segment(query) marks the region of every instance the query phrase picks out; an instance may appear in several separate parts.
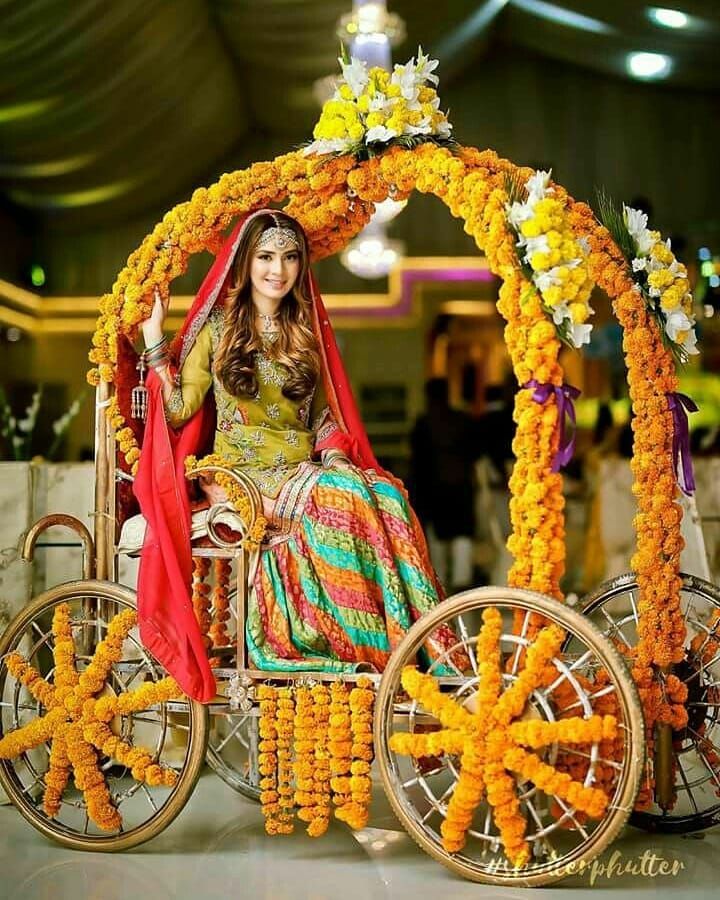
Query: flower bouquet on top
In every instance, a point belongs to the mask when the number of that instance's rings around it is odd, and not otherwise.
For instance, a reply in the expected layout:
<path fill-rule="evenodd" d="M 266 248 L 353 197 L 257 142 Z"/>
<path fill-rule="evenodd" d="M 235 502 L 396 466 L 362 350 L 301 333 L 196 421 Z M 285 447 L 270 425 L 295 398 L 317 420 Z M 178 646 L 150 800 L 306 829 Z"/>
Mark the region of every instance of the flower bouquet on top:
<path fill-rule="evenodd" d="M 554 195 L 554 188 L 550 185 L 551 172 L 537 171 L 523 184 L 511 182 L 508 186 L 509 203 L 506 208 L 508 222 L 519 238 L 516 245 L 521 266 L 541 296 L 543 309 L 555 326 L 559 339 L 572 348 L 578 348 L 589 342 L 592 326 L 588 321 L 593 312 L 589 302 L 594 285 L 588 270 L 588 246 L 584 238 L 575 236 L 570 223 L 565 201 Z"/>
<path fill-rule="evenodd" d="M 692 294 L 689 285 L 686 267 L 679 262 L 672 251 L 670 238 L 663 242 L 660 232 L 648 229 L 648 216 L 640 210 L 623 205 L 621 212 L 605 192 L 599 192 L 598 199 L 600 218 L 631 266 L 636 287 L 644 299 L 646 306 L 657 322 L 664 343 L 679 363 L 685 364 L 691 355 L 698 354 Z"/>
<path fill-rule="evenodd" d="M 451 137 L 452 126 L 440 108 L 440 101 L 435 88 L 439 78 L 432 73 L 438 65 L 438 60 L 431 60 L 419 47 L 416 61 L 414 57 L 404 65 L 396 64 L 392 73 L 380 67 L 368 68 L 363 60 L 348 57 L 343 46 L 343 55 L 338 59 L 343 72 L 333 97 L 324 104 L 320 118 L 313 131 L 314 141 L 304 147 L 303 154 L 351 154 L 365 160 L 395 144 L 410 148 L 424 141 L 449 146 L 455 143 Z"/>

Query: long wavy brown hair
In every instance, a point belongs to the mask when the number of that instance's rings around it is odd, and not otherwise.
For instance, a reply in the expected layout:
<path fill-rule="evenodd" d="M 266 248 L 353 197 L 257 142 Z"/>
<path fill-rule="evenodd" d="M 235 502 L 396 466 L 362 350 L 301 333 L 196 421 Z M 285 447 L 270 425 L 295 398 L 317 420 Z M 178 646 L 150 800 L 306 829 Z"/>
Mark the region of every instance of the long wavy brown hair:
<path fill-rule="evenodd" d="M 232 267 L 231 286 L 226 297 L 224 327 L 214 362 L 214 370 L 226 390 L 234 396 L 254 396 L 259 389 L 255 367 L 255 356 L 261 350 L 287 367 L 289 374 L 282 389 L 283 395 L 295 401 L 301 401 L 310 395 L 318 378 L 320 363 L 317 343 L 311 321 L 312 299 L 307 292 L 309 261 L 308 242 L 303 230 L 296 221 L 279 211 L 256 216 L 244 229 Z M 279 338 L 270 347 L 264 347 L 256 325 L 255 309 L 252 300 L 250 272 L 256 245 L 263 231 L 276 226 L 291 228 L 298 236 L 300 263 L 298 276 L 293 287 L 282 300 L 279 309 Z"/>

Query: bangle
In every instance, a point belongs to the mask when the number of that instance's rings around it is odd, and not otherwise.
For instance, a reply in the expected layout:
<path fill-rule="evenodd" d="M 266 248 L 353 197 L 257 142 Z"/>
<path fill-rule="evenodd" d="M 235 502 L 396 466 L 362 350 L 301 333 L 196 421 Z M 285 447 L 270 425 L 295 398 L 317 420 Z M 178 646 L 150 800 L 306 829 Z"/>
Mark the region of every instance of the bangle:
<path fill-rule="evenodd" d="M 350 461 L 346 454 L 342 451 L 338 449 L 334 449 L 330 448 L 321 452 L 321 460 L 324 467 L 328 467 L 337 460 L 343 460 L 349 463 Z"/>
<path fill-rule="evenodd" d="M 147 365 L 156 370 L 165 367 L 169 361 L 169 353 L 167 345 L 167 341 L 164 337 L 160 344 L 156 345 L 152 348 L 144 352 L 143 357 Z"/>
<path fill-rule="evenodd" d="M 165 335 L 163 335 L 158 342 L 150 346 L 146 346 L 145 351 L 147 353 L 161 346 L 167 340 Z"/>

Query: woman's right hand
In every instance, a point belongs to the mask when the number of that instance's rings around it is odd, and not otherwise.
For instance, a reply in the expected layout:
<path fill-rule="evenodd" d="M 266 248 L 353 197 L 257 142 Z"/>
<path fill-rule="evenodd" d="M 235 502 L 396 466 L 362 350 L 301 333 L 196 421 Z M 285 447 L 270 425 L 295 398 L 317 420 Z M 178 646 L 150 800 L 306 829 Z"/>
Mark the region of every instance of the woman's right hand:
<path fill-rule="evenodd" d="M 157 288 L 154 288 L 154 301 L 151 315 L 141 323 L 141 326 L 146 347 L 152 346 L 160 341 L 163 336 L 163 330 L 169 304 L 169 296 L 164 300 Z"/>

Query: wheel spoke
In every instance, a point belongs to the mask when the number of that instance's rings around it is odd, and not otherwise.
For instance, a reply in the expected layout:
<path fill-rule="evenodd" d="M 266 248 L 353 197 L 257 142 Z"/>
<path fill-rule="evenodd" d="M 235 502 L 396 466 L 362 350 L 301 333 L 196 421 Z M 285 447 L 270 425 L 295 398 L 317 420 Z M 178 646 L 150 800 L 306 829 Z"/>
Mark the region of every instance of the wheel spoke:
<path fill-rule="evenodd" d="M 148 801 L 154 812 L 158 812 L 158 807 L 153 797 L 146 784 L 142 782 L 141 788 Z"/>
<path fill-rule="evenodd" d="M 613 633 L 618 636 L 629 649 L 632 649 L 632 645 L 628 641 L 621 629 L 619 624 L 613 619 L 604 607 L 599 607 L 602 614 L 609 623 L 611 627 L 611 632 L 607 635 L 611 637 Z"/>
<path fill-rule="evenodd" d="M 681 762 L 677 754 L 673 753 L 683 785 L 684 789 L 688 795 L 696 815 L 698 815 L 700 811 L 699 809 Z"/>
<path fill-rule="evenodd" d="M 588 650 L 568 667 L 564 668 L 564 669 L 551 685 L 538 692 L 547 697 L 567 678 L 570 673 L 586 661 L 588 658 L 592 656 L 592 651 Z"/>
<path fill-rule="evenodd" d="M 216 753 L 220 754 L 224 748 L 229 742 L 236 734 L 236 733 L 242 726 L 247 720 L 248 717 L 243 717 L 225 737 L 218 746 L 214 748 Z"/>
<path fill-rule="evenodd" d="M 462 643 L 465 650 L 470 661 L 472 669 L 476 677 L 479 676 L 477 661 L 474 650 L 471 646 L 468 635 L 467 629 L 462 616 L 458 616 L 457 621 Z"/>
<path fill-rule="evenodd" d="M 576 819 L 571 807 L 568 807 L 562 799 L 555 794 L 552 795 L 555 801 L 562 809 L 564 813 L 573 823 L 582 836 L 584 840 L 589 840 L 589 835 L 582 823 Z"/>
<path fill-rule="evenodd" d="M 592 755 L 573 747 L 558 746 L 558 752 L 567 753 L 581 757 L 595 763 L 600 763 L 608 766 L 618 771 L 622 771 L 623 767 L 621 764 L 615 761 L 600 757 L 593 758 Z"/>
<path fill-rule="evenodd" d="M 512 675 L 516 675 L 519 664 L 521 649 L 527 643 L 525 639 L 526 637 L 531 613 L 528 609 L 525 614 L 519 638 L 513 658 L 510 673 Z"/>
<path fill-rule="evenodd" d="M 634 621 L 635 619 L 636 626 L 639 625 L 639 615 L 635 599 L 635 593 L 632 589 L 629 594 L 632 610 Z"/>
<path fill-rule="evenodd" d="M 421 821 L 425 824 L 435 810 L 442 816 L 444 815 L 441 807 L 446 799 L 451 795 L 455 787 L 455 783 L 453 783 L 445 790 L 440 798 L 436 798 L 432 795 L 433 799 L 430 800 L 431 804 L 431 808 L 423 817 Z"/>

